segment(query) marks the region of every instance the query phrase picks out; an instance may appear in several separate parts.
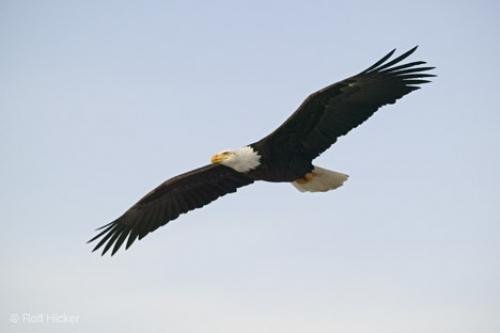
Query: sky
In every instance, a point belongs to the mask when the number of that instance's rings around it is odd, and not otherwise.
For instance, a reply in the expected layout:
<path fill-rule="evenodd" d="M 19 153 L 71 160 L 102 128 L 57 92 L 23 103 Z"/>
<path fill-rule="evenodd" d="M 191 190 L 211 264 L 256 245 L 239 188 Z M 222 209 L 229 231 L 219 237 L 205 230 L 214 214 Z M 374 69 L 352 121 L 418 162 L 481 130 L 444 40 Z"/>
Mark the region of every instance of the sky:
<path fill-rule="evenodd" d="M 500 220 L 498 212 L 500 193 L 500 114 L 498 107 L 500 4 L 495 1 L 139 1 L 0 1 L 0 193 L 1 219 L 0 332 L 278 332 L 491 333 L 500 331 Z M 173 221 L 112 258 L 93 253 L 86 241 L 94 235 L 94 229 L 116 218 L 145 193 L 169 177 L 208 163 L 212 153 L 254 142 L 276 128 L 312 92 L 361 71 L 393 48 L 401 52 L 419 44 L 410 60 L 424 60 L 437 68 L 434 82 L 384 108 L 313 162 L 317 165 L 351 175 L 340 189 L 326 193 L 303 194 L 289 184 L 257 183 Z"/>

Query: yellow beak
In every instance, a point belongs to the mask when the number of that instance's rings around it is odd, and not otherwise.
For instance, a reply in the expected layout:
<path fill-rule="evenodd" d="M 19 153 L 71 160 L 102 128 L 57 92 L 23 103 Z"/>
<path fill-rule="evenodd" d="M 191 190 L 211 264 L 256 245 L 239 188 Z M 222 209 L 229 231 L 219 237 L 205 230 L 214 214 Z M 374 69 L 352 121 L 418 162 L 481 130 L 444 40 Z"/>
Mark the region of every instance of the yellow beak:
<path fill-rule="evenodd" d="M 221 163 L 224 159 L 224 157 L 219 154 L 216 154 L 212 156 L 210 160 L 211 160 L 211 163 L 216 164 L 217 164 Z"/>

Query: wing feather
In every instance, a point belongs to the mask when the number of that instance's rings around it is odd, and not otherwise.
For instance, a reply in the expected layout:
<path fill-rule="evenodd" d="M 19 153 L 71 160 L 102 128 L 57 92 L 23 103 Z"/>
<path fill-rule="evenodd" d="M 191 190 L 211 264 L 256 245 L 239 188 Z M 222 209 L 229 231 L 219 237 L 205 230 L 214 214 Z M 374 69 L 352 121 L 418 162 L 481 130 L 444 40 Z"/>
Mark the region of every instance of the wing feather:
<path fill-rule="evenodd" d="M 284 158 L 300 155 L 304 158 L 312 160 L 337 141 L 336 140 L 371 117 L 381 106 L 393 103 L 400 98 L 409 93 L 420 88 L 420 84 L 431 82 L 426 79 L 436 76 L 425 72 L 434 69 L 434 67 L 423 67 L 425 61 L 416 61 L 403 64 L 399 63 L 411 55 L 418 48 L 416 47 L 389 61 L 395 50 L 390 52 L 377 62 L 360 73 L 354 76 L 328 86 L 308 96 L 295 112 L 279 127 L 269 135 L 260 141 L 253 144 L 256 148 L 273 152 L 274 147 L 280 151 L 278 155 Z"/>
<path fill-rule="evenodd" d="M 147 194 L 117 219 L 97 229 L 98 234 L 88 241 L 90 242 L 98 241 L 93 251 L 102 248 L 103 255 L 111 249 L 111 255 L 115 254 L 125 242 L 125 249 L 129 248 L 137 239 L 141 239 L 151 232 L 172 220 L 176 219 L 179 215 L 203 206 L 228 193 L 236 192 L 237 188 L 253 183 L 253 179 L 244 174 L 222 165 L 216 165 L 212 164 L 169 179 Z"/>

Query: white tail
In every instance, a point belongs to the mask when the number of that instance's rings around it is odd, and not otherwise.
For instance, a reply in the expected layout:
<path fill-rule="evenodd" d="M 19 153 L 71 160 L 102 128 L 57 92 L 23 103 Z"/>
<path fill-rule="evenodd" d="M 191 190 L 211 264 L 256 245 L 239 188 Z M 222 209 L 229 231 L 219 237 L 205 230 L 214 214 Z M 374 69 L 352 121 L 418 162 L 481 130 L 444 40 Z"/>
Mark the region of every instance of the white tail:
<path fill-rule="evenodd" d="M 303 192 L 323 192 L 335 189 L 341 186 L 346 181 L 349 176 L 345 174 L 329 170 L 315 166 L 313 170 L 302 178 L 296 180 L 291 183 L 300 191 Z"/>

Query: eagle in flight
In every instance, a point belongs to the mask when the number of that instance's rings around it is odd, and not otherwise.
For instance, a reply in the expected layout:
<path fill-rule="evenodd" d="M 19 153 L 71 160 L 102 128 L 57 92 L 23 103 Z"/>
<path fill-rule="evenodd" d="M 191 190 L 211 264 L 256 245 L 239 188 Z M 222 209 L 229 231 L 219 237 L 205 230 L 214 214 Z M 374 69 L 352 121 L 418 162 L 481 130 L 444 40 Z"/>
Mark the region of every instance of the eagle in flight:
<path fill-rule="evenodd" d="M 428 78 L 436 76 L 427 72 L 435 67 L 422 66 L 426 63 L 422 61 L 400 63 L 416 50 L 416 46 L 410 50 L 391 60 L 395 50 L 393 50 L 362 72 L 339 82 L 330 85 L 308 96 L 293 114 L 278 128 L 263 139 L 238 149 L 222 151 L 212 156 L 210 164 L 168 179 L 146 195 L 115 220 L 97 229 L 99 233 L 88 242 L 98 241 L 93 250 L 101 249 L 103 255 L 110 250 L 112 256 L 124 243 L 127 250 L 137 239 L 140 239 L 183 214 L 206 205 L 220 197 L 259 180 L 271 182 L 289 182 L 301 192 L 324 192 L 338 188 L 347 180 L 348 175 L 313 165 L 312 161 L 331 146 L 342 136 L 365 121 L 382 106 L 394 103 L 400 98 L 409 93 L 420 88 L 421 84 L 429 82 Z"/>

